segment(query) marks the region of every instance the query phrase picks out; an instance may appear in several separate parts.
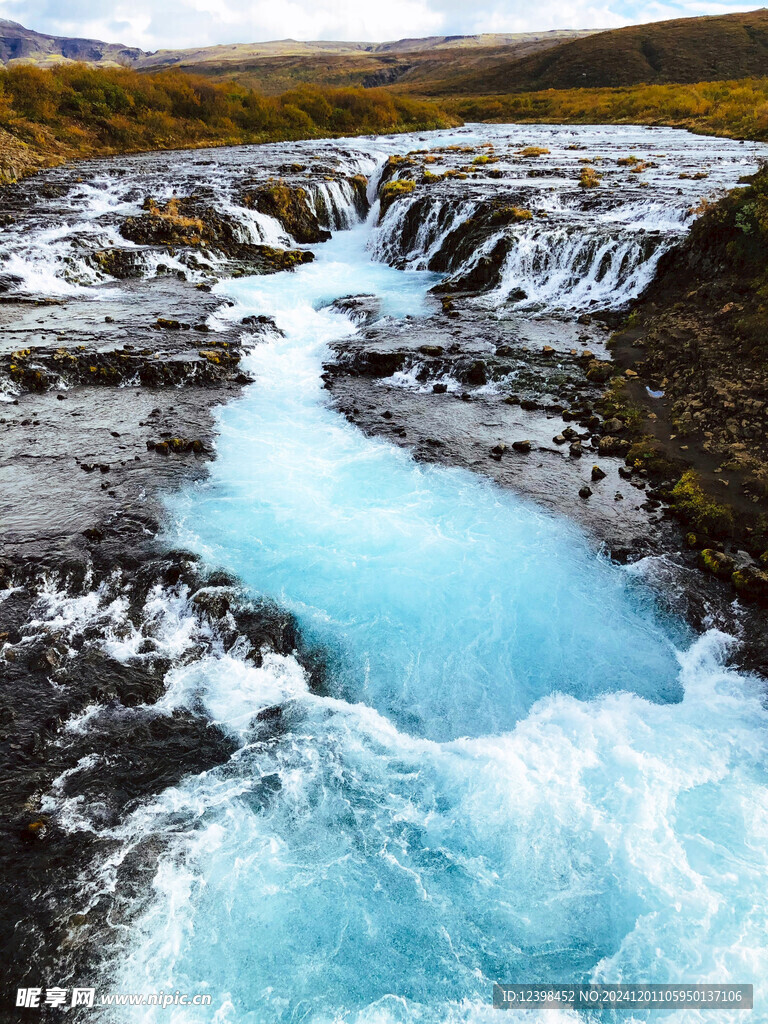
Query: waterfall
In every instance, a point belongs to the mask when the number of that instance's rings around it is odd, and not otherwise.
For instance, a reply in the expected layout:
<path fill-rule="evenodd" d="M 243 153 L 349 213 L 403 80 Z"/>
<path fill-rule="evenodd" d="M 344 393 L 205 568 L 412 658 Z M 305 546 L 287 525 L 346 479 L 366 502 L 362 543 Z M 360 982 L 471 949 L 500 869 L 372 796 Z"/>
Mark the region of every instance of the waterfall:
<path fill-rule="evenodd" d="M 651 281 L 658 261 L 675 240 L 657 233 L 630 233 L 619 231 L 569 229 L 565 227 L 547 228 L 533 227 L 515 232 L 513 244 L 501 270 L 498 286 L 487 295 L 487 302 L 497 307 L 519 292 L 525 292 L 525 298 L 517 298 L 520 307 L 541 306 L 560 309 L 621 308 L 638 296 Z"/>
<path fill-rule="evenodd" d="M 356 195 L 354 187 L 350 181 L 344 178 L 313 182 L 308 190 L 311 207 L 321 225 L 333 231 L 349 229 L 359 220 L 362 212 L 359 194 Z"/>
<path fill-rule="evenodd" d="M 427 269 L 433 257 L 440 251 L 446 240 L 454 230 L 471 217 L 478 205 L 476 200 L 468 199 L 458 200 L 451 198 L 418 195 L 392 204 L 373 234 L 370 246 L 373 256 L 396 267 L 420 270 Z"/>

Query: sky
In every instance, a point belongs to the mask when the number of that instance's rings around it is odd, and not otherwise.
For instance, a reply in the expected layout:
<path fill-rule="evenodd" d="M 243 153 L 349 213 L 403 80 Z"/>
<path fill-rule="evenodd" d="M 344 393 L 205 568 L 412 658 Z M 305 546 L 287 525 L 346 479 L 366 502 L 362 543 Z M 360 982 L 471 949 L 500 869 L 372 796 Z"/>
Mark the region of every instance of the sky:
<path fill-rule="evenodd" d="M 519 32 L 571 28 L 610 28 L 629 24 L 708 14 L 720 14 L 753 9 L 759 5 L 709 1 L 669 2 L 661 0 L 509 0 L 384 0 L 207 0 L 95 0 L 0 0 L 0 16 L 48 34 L 94 38 L 149 50 L 280 39 L 384 41 L 418 36 L 494 32 Z"/>

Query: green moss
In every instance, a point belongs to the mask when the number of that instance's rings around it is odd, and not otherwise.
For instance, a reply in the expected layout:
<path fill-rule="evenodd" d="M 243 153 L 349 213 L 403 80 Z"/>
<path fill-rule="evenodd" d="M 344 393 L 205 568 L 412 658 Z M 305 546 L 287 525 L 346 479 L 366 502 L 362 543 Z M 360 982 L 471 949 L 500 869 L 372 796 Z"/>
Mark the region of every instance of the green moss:
<path fill-rule="evenodd" d="M 657 475 L 667 476 L 675 469 L 670 461 L 663 446 L 652 437 L 647 436 L 632 444 L 625 457 L 626 464 L 638 470 L 645 469 L 650 473 Z"/>
<path fill-rule="evenodd" d="M 701 567 L 713 574 L 719 576 L 730 576 L 733 569 L 733 561 L 726 555 L 722 552 L 715 549 L 707 548 L 700 551 L 699 556 Z"/>
<path fill-rule="evenodd" d="M 615 376 L 611 380 L 602 397 L 597 404 L 598 410 L 607 418 L 615 417 L 621 419 L 627 430 L 634 434 L 639 433 L 643 422 L 643 411 L 637 404 L 630 401 L 627 392 L 627 385 L 626 378 L 619 376 Z"/>
<path fill-rule="evenodd" d="M 673 506 L 679 517 L 699 531 L 713 537 L 725 536 L 732 533 L 734 525 L 733 513 L 731 509 L 715 500 L 704 491 L 699 477 L 694 470 L 686 470 L 672 491 Z"/>
<path fill-rule="evenodd" d="M 416 181 L 409 179 L 400 179 L 388 182 L 382 187 L 379 193 L 381 216 L 382 218 L 394 201 L 413 192 L 416 187 Z"/>

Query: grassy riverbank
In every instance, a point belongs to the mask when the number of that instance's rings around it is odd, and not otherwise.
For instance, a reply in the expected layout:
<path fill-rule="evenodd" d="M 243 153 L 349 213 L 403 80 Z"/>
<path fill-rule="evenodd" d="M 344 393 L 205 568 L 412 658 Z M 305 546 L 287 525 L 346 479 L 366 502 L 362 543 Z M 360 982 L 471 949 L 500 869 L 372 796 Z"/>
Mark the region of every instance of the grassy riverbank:
<path fill-rule="evenodd" d="M 39 168 L 54 165 L 67 159 L 162 149 L 187 148 L 374 133 L 415 131 L 442 128 L 457 123 L 456 118 L 429 101 L 376 90 L 305 85 L 278 96 L 266 96 L 235 83 L 219 83 L 174 71 L 145 75 L 129 69 L 96 69 L 81 65 L 69 65 L 45 70 L 25 65 L 0 72 L 0 182 L 9 182 Z"/>
<path fill-rule="evenodd" d="M 695 84 L 641 85 L 619 88 L 552 89 L 536 92 L 445 99 L 443 103 L 446 109 L 463 120 L 523 123 L 638 124 L 684 128 L 698 133 L 755 140 L 768 140 L 768 77 L 730 81 L 703 82 Z"/>

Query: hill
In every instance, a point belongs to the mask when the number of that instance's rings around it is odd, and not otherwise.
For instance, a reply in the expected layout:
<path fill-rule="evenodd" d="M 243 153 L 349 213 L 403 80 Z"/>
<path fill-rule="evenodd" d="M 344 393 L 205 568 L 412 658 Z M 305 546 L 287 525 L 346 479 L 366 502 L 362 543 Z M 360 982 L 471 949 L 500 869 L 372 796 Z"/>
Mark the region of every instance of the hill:
<path fill-rule="evenodd" d="M 481 70 L 467 73 L 458 68 L 450 75 L 424 82 L 420 92 L 431 95 L 480 95 L 558 89 L 629 86 L 641 84 L 691 83 L 758 77 L 768 74 L 768 10 L 761 9 L 753 12 L 665 21 L 596 33 L 584 38 L 564 42 L 543 52 L 511 59 L 503 58 Z"/>
<path fill-rule="evenodd" d="M 410 38 L 384 42 L 346 41 L 299 41 L 290 39 L 251 43 L 241 43 L 151 52 L 92 39 L 59 37 L 37 32 L 15 22 L 0 19 L 0 64 L 11 67 L 23 64 L 50 67 L 77 61 L 98 67 L 130 66 L 144 72 L 178 69 L 219 81 L 236 81 L 272 96 L 303 83 L 345 87 L 376 87 L 411 81 L 416 87 L 456 75 L 478 76 L 503 61 L 532 55 L 571 39 L 586 37 L 592 30 L 532 32 Z"/>
<path fill-rule="evenodd" d="M 137 60 L 133 66 L 142 71 L 176 68 L 220 81 L 236 81 L 269 94 L 277 94 L 299 83 L 312 83 L 336 86 L 362 86 L 367 88 L 400 84 L 406 89 L 429 91 L 436 82 L 459 75 L 480 76 L 501 62 L 525 57 L 559 45 L 565 40 L 587 37 L 591 31 L 552 31 L 548 32 L 463 36 L 440 36 L 380 43 L 286 40 L 261 43 L 223 45 L 183 50 L 162 50 Z"/>
<path fill-rule="evenodd" d="M 136 62 L 137 67 L 143 70 L 214 63 L 241 62 L 252 59 L 293 56 L 311 57 L 319 54 L 340 55 L 368 54 L 372 55 L 418 53 L 443 50 L 500 49 L 510 48 L 516 51 L 521 47 L 532 49 L 554 45 L 569 39 L 593 34 L 594 30 L 551 30 L 553 31 L 407 38 L 387 42 L 343 41 L 304 41 L 289 39 L 249 43 L 225 44 L 176 50 L 159 50 L 150 54 L 143 54 Z"/>
<path fill-rule="evenodd" d="M 12 21 L 0 19 L 0 61 L 8 66 L 27 63 L 43 66 L 50 66 L 68 61 L 85 62 L 101 66 L 116 66 L 130 64 L 145 56 L 142 50 L 92 39 L 60 37 L 38 33 Z"/>

